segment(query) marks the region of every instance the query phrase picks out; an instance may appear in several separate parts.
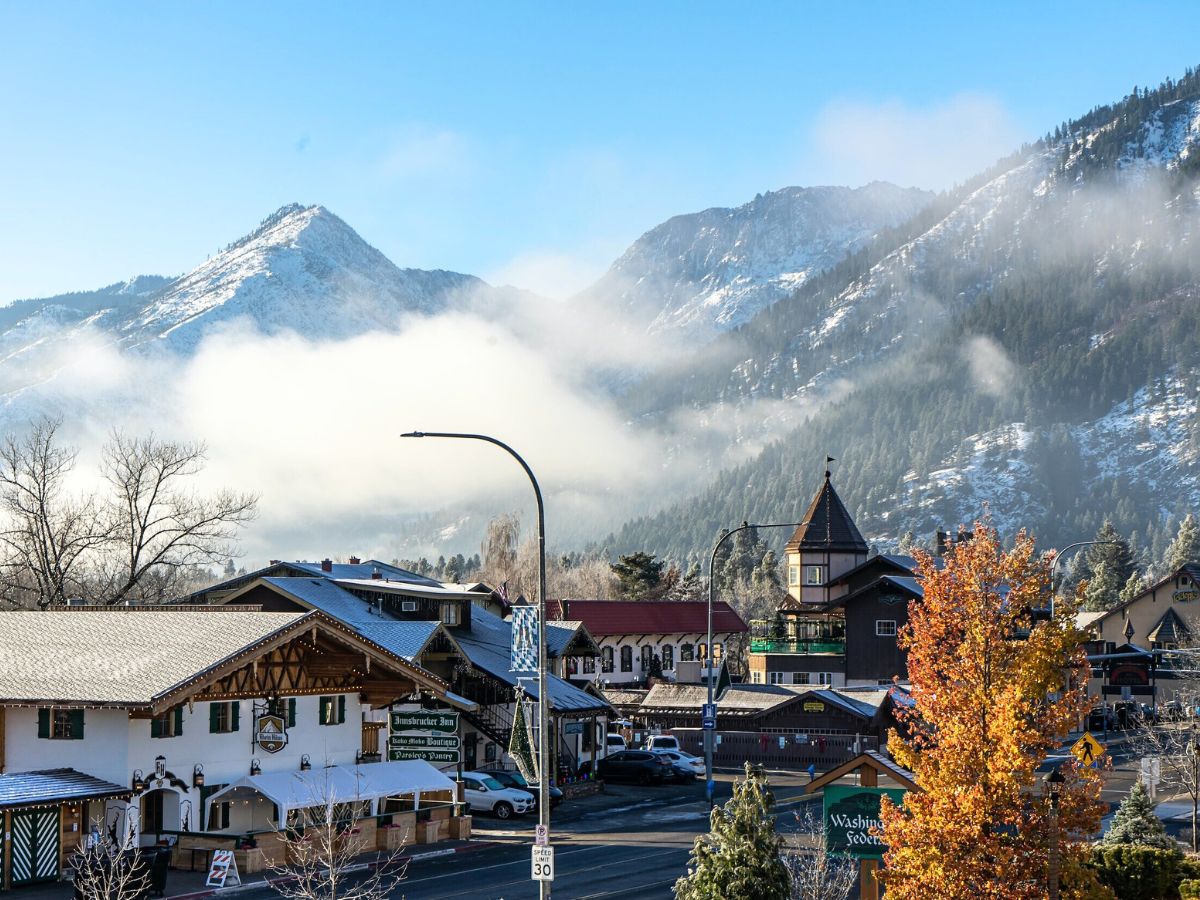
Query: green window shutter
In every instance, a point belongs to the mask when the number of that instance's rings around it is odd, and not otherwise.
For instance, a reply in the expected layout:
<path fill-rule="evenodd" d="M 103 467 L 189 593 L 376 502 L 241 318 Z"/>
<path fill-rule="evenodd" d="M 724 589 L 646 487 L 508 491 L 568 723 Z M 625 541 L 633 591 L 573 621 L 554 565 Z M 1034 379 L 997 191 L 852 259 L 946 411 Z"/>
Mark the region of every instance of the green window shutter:
<path fill-rule="evenodd" d="M 287 719 L 288 728 L 295 727 L 296 723 L 296 707 L 297 703 L 296 698 L 288 698 Z"/>
<path fill-rule="evenodd" d="M 337 721 L 339 725 L 345 722 L 346 705 L 345 700 L 346 700 L 345 695 L 338 695 L 338 714 Z"/>
<path fill-rule="evenodd" d="M 220 733 L 220 708 L 218 703 L 210 703 L 210 712 L 209 723 L 210 733 Z"/>
<path fill-rule="evenodd" d="M 240 701 L 233 701 L 231 704 L 231 709 L 230 730 L 234 732 L 238 731 L 240 727 Z"/>
<path fill-rule="evenodd" d="M 330 698 L 323 696 L 319 698 L 319 724 L 324 725 L 328 724 L 327 717 L 329 707 L 328 704 Z"/>
<path fill-rule="evenodd" d="M 50 724 L 51 710 L 48 708 L 38 708 L 38 738 L 50 739 Z"/>
<path fill-rule="evenodd" d="M 80 740 L 84 738 L 84 709 L 79 709 L 71 711 L 71 738 Z"/>
<path fill-rule="evenodd" d="M 156 717 L 151 720 L 151 738 L 162 738 L 162 720 L 160 717 Z"/>
<path fill-rule="evenodd" d="M 176 737 L 182 734 L 183 708 L 181 705 L 174 710 L 174 733 Z"/>

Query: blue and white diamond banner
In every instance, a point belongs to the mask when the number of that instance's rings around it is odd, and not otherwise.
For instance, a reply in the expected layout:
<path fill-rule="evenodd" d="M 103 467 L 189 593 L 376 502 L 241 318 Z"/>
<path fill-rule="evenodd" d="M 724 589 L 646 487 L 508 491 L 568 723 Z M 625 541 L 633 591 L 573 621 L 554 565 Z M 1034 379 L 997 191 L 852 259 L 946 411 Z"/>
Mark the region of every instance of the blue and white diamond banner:
<path fill-rule="evenodd" d="M 518 606 L 513 608 L 511 618 L 511 639 L 510 670 L 517 672 L 536 672 L 538 667 L 538 609 L 534 606 Z"/>

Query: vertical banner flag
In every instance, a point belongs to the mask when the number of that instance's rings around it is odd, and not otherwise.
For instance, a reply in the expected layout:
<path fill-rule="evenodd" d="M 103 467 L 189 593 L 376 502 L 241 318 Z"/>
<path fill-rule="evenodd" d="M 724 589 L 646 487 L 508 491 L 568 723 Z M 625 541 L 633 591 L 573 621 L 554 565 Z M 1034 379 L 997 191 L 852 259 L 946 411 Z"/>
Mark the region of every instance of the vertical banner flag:
<path fill-rule="evenodd" d="M 511 641 L 510 670 L 517 672 L 532 672 L 537 670 L 539 653 L 538 618 L 538 608 L 534 606 L 518 606 L 513 608 L 511 618 Z"/>

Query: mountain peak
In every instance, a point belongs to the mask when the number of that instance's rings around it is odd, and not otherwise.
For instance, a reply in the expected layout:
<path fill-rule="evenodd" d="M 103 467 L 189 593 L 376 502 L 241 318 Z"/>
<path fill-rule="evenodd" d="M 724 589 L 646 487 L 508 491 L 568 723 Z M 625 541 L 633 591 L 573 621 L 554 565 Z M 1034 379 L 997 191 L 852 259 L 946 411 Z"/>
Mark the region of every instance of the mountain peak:
<path fill-rule="evenodd" d="M 869 242 L 881 228 L 901 224 L 930 203 L 935 195 L 879 181 L 856 189 L 836 186 L 787 187 L 757 195 L 754 199 L 736 208 L 714 207 L 699 212 L 675 216 L 642 235 L 584 296 L 593 303 L 619 305 L 627 315 L 647 322 L 649 332 L 675 332 L 694 339 L 706 339 L 741 324 Z"/>

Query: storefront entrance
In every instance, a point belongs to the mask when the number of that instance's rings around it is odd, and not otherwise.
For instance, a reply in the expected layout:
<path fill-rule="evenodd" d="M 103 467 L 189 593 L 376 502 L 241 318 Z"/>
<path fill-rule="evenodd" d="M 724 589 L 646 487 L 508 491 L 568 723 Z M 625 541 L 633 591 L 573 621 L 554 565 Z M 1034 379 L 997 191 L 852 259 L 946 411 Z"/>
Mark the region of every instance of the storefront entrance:
<path fill-rule="evenodd" d="M 60 811 L 57 807 L 12 812 L 11 820 L 11 882 L 13 886 L 57 879 L 59 873 Z"/>

